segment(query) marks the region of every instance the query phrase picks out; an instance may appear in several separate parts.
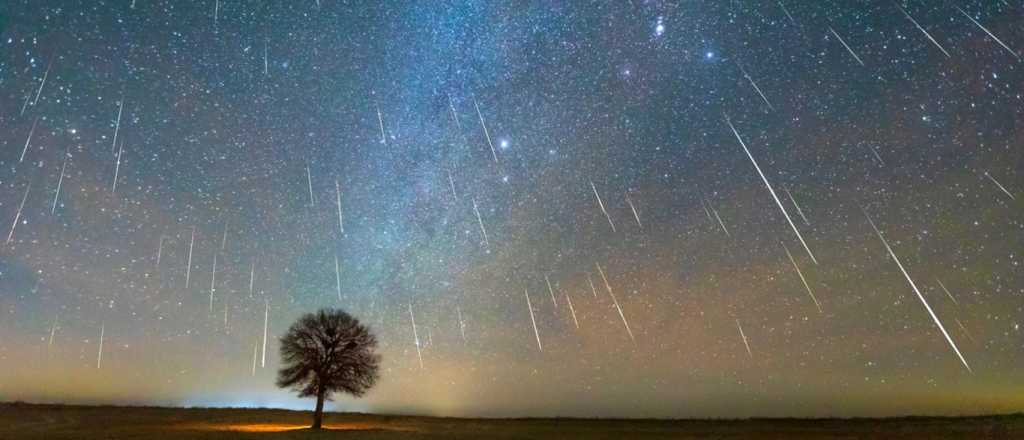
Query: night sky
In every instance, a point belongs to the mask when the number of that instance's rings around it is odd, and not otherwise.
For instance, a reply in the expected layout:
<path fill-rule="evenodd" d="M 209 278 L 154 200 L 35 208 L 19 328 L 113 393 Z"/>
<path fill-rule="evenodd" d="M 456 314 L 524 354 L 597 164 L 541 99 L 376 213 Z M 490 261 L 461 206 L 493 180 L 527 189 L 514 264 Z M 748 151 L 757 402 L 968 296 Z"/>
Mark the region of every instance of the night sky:
<path fill-rule="evenodd" d="M 1024 173 L 1024 6 L 1019 2 L 657 1 L 571 2 L 131 0 L 73 2 L 10 0 L 0 10 L 0 400 L 147 404 L 312 407 L 274 384 L 279 336 L 301 313 L 341 306 L 370 326 L 381 340 L 382 379 L 362 400 L 339 396 L 330 409 L 465 416 L 734 417 L 991 413 L 1024 410 Z"/>

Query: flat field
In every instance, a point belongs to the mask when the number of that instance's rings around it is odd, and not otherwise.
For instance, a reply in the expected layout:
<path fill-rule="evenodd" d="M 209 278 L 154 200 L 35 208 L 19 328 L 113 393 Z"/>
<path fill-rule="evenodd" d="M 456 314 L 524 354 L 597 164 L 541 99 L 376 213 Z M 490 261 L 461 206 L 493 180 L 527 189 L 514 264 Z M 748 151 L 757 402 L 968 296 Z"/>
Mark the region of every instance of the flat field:
<path fill-rule="evenodd" d="M 224 409 L 0 404 L 0 439 L 195 439 L 469 439 L 473 438 L 496 439 L 743 439 L 869 439 L 892 438 L 951 439 L 1003 439 L 1024 438 L 1024 415 L 1014 415 L 953 418 L 919 417 L 880 419 L 759 419 L 737 420 L 624 420 L 602 419 L 471 419 L 331 413 L 325 415 L 325 429 L 313 432 L 307 428 L 311 420 L 310 412 L 264 409 Z"/>

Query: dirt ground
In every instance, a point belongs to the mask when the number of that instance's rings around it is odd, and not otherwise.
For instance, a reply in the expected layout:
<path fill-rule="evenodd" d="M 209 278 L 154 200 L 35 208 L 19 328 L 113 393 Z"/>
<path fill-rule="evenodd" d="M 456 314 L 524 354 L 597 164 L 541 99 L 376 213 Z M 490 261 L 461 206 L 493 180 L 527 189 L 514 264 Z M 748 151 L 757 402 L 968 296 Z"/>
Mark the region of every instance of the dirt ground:
<path fill-rule="evenodd" d="M 1024 415 L 952 418 L 832 419 L 677 420 L 537 419 L 464 419 L 331 413 L 325 416 L 325 429 L 318 432 L 306 429 L 312 418 L 309 412 L 264 409 L 203 409 L 3 404 L 0 408 L 0 439 L 237 439 L 471 439 L 673 439 L 680 438 L 749 439 L 791 439 L 795 438 L 834 439 L 920 438 L 925 439 L 1001 439 L 1024 438 Z"/>

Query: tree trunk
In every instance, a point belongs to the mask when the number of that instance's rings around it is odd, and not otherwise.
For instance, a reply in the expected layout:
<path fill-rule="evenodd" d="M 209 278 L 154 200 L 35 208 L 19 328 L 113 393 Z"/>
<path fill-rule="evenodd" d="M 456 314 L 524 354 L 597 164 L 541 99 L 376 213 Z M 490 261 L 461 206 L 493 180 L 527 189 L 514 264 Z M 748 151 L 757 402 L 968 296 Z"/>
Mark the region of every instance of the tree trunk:
<path fill-rule="evenodd" d="M 322 426 L 323 412 L 323 406 L 325 398 L 325 391 L 323 388 L 319 388 L 317 395 L 317 402 L 314 415 L 314 421 L 312 427 L 312 429 L 320 430 Z"/>

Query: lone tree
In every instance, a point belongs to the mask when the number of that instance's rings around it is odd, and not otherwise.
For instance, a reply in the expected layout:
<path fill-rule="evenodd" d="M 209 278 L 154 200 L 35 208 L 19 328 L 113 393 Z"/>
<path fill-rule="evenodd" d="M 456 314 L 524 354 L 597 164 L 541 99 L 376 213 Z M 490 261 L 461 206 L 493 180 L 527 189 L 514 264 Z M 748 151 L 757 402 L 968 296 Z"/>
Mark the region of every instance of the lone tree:
<path fill-rule="evenodd" d="M 312 429 L 320 429 L 322 425 L 324 400 L 330 400 L 333 392 L 343 392 L 357 397 L 361 396 L 373 386 L 377 380 L 380 357 L 376 352 L 377 340 L 367 327 L 341 309 L 322 309 L 314 313 L 307 313 L 292 325 L 281 339 L 281 355 L 283 366 L 278 372 L 277 385 L 283 388 L 290 388 L 298 392 L 300 397 L 316 396 L 317 400 Z"/>

